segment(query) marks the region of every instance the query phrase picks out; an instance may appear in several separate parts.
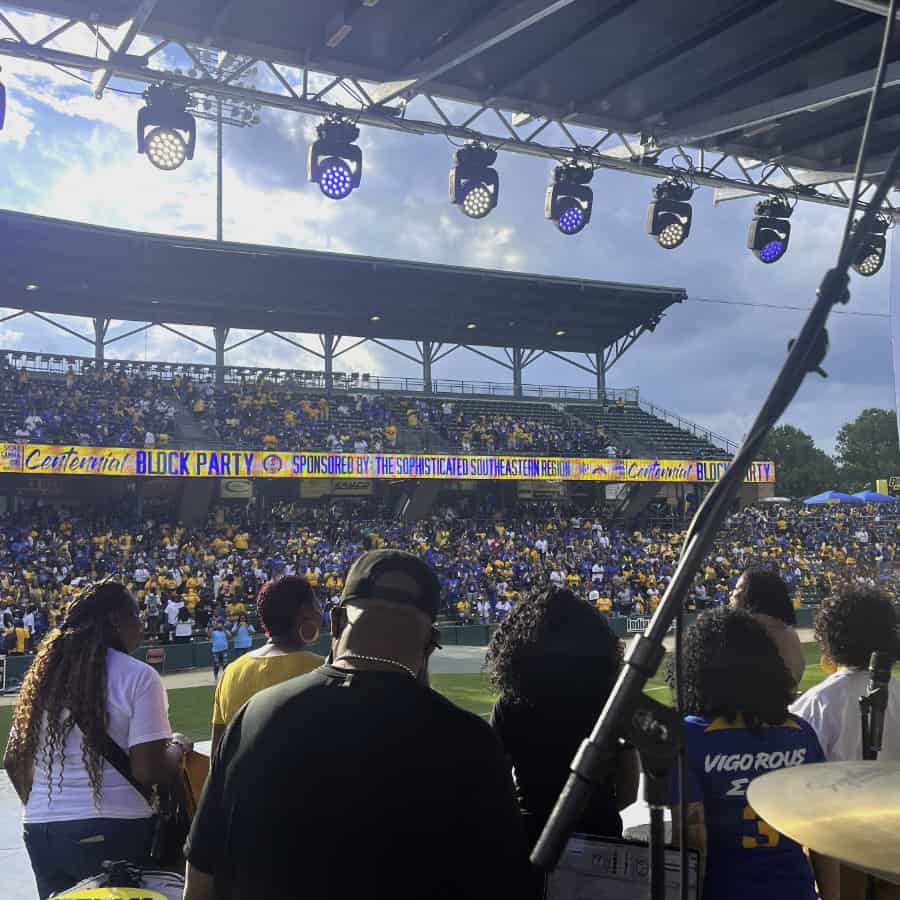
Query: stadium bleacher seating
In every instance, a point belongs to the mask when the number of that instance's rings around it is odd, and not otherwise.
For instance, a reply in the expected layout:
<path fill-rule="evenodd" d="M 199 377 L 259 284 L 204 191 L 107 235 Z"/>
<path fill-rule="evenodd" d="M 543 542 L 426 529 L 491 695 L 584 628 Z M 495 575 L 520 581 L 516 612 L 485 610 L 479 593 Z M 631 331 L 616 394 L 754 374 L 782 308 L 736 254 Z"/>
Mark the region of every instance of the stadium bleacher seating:
<path fill-rule="evenodd" d="M 615 405 L 581 404 L 568 406 L 566 411 L 588 423 L 602 426 L 611 434 L 619 436 L 633 448 L 633 454 L 652 452 L 655 457 L 679 459 L 729 459 L 732 455 L 708 439 L 701 430 L 699 434 L 676 426 L 634 404 Z"/>
<path fill-rule="evenodd" d="M 373 451 L 388 450 L 587 456 L 605 456 L 612 445 L 620 455 L 678 458 L 727 459 L 731 454 L 713 442 L 711 432 L 678 420 L 683 427 L 645 409 L 637 402 L 564 404 L 556 402 L 458 394 L 436 396 L 402 388 L 402 380 L 388 389 L 365 374 L 336 373 L 334 389 L 326 392 L 323 373 L 228 367 L 225 386 L 214 387 L 212 367 L 108 360 L 104 374 L 97 374 L 93 361 L 85 358 L 0 351 L 0 435 L 3 439 L 141 446 L 148 431 L 174 446 L 200 435 L 211 444 L 289 450 Z M 39 425 L 25 423 L 30 414 L 42 419 Z M 183 436 L 185 419 L 193 424 Z"/>

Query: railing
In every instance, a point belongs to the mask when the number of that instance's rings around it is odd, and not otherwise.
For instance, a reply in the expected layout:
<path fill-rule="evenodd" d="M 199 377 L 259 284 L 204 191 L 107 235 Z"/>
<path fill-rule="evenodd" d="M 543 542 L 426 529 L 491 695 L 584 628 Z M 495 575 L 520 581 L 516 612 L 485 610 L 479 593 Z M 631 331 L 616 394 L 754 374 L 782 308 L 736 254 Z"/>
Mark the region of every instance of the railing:
<path fill-rule="evenodd" d="M 215 381 L 215 367 L 211 365 L 113 359 L 106 359 L 104 365 L 108 370 L 168 381 L 178 376 L 202 383 Z M 325 371 L 272 369 L 260 367 L 224 366 L 223 371 L 225 384 L 239 384 L 246 381 L 254 382 L 261 378 L 285 387 L 326 390 Z M 70 369 L 77 375 L 96 370 L 95 358 L 61 354 L 27 352 L 16 350 L 0 350 L 0 357 L 16 368 L 52 375 L 63 375 Z M 333 372 L 332 390 L 353 392 L 364 391 L 407 393 L 425 393 L 425 383 L 422 378 L 386 376 L 363 373 Z M 445 379 L 432 379 L 432 394 L 514 399 L 514 386 L 510 383 Z M 597 391 L 591 388 L 569 386 L 522 384 L 522 399 L 593 402 L 597 400 Z M 639 388 L 632 387 L 623 389 L 609 388 L 605 394 L 607 401 L 622 400 L 633 405 L 639 402 Z"/>
<path fill-rule="evenodd" d="M 722 448 L 732 455 L 736 453 L 740 445 L 734 441 L 709 429 L 658 406 L 642 398 L 639 402 L 639 407 L 651 415 Z"/>

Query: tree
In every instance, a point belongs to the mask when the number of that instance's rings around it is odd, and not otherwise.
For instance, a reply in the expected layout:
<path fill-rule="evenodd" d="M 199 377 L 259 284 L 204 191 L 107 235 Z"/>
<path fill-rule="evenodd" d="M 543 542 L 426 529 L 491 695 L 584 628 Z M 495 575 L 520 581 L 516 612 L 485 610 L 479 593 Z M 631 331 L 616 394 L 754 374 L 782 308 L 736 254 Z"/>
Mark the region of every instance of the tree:
<path fill-rule="evenodd" d="M 896 413 L 891 410 L 867 408 L 853 421 L 845 424 L 839 432 L 836 441 L 837 460 L 840 466 L 841 483 L 845 490 L 856 491 L 869 487 L 874 490 L 876 480 L 893 475 L 900 475 L 900 449 Z"/>
<path fill-rule="evenodd" d="M 815 445 L 813 438 L 805 432 L 791 425 L 781 425 L 771 431 L 760 453 L 760 459 L 774 461 L 776 468 L 777 494 L 795 498 L 807 497 L 835 487 L 838 477 L 837 468 L 833 459 Z"/>

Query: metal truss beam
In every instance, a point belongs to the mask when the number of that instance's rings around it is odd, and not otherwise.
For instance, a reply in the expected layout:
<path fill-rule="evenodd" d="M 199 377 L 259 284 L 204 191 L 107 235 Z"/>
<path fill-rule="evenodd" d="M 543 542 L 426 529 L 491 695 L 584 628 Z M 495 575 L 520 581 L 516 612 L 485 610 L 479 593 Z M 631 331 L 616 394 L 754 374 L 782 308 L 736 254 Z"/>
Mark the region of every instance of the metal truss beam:
<path fill-rule="evenodd" d="M 134 40 L 141 31 L 157 4 L 157 0 L 139 0 L 130 23 L 120 42 L 115 55 L 125 54 L 130 48 Z M 96 71 L 92 85 L 95 97 L 100 100 L 113 72 L 109 66 Z"/>
<path fill-rule="evenodd" d="M 888 8 L 887 4 L 878 0 L 836 0 L 836 2 L 884 17 L 887 15 Z M 900 13 L 898 13 L 896 18 L 900 19 Z"/>
<path fill-rule="evenodd" d="M 331 115 L 346 116 L 361 124 L 392 129 L 419 135 L 439 135 L 466 141 L 477 140 L 503 150 L 551 160 L 575 159 L 590 166 L 636 174 L 660 180 L 685 172 L 684 158 L 676 165 L 663 163 L 666 149 L 688 155 L 687 144 L 741 125 L 720 121 L 690 130 L 690 134 L 661 134 L 656 144 L 642 144 L 640 138 L 632 135 L 625 124 L 574 113 L 561 118 L 558 110 L 531 107 L 525 117 L 513 118 L 516 102 L 494 97 L 491 106 L 471 107 L 454 91 L 451 114 L 434 94 L 417 91 L 423 72 L 397 105 L 386 106 L 389 98 L 359 84 L 352 73 L 339 74 L 312 96 L 307 87 L 314 73 L 304 64 L 294 64 L 295 78 L 285 75 L 290 65 L 280 61 L 276 76 L 281 94 L 203 76 L 197 78 L 162 67 L 161 50 L 179 41 L 169 35 L 143 55 L 120 54 L 113 50 L 108 60 L 48 47 L 49 34 L 29 44 L 1 11 L 0 25 L 5 25 L 13 39 L 0 39 L 0 54 L 92 73 L 99 71 L 144 84 L 166 81 L 186 88 L 192 93 L 323 117 Z M 797 171 L 784 164 L 773 164 L 758 170 L 741 165 L 740 158 L 724 152 L 713 166 L 706 166 L 702 149 L 690 156 L 692 182 L 738 196 L 784 194 L 807 201 L 838 207 L 847 207 L 847 195 L 838 189 L 841 182 L 853 179 L 850 170 L 826 173 L 821 181 L 814 180 L 823 173 Z M 832 96 L 836 88 L 849 96 L 857 96 L 871 90 L 864 73 L 794 97 L 784 115 L 820 103 L 841 102 Z M 519 24 L 530 21 L 523 11 L 538 15 L 539 0 L 524 0 L 490 20 L 497 26 L 502 15 L 508 17 L 506 26 L 494 35 L 515 27 L 513 11 L 517 11 Z M 415 119 L 407 115 L 409 98 L 422 97 L 436 115 L 434 119 Z M 491 109 L 502 127 L 497 134 L 474 123 Z M 766 105 L 768 111 L 749 110 L 737 118 L 758 122 L 772 116 L 773 105 Z M 595 140 L 577 141 L 568 127 L 596 128 Z M 425 74 L 433 81 L 442 54 L 452 49 L 450 44 L 432 58 Z M 272 72 L 275 60 L 248 57 L 242 62 L 247 68 L 259 61 Z M 900 62 L 889 67 L 889 83 L 900 83 Z M 491 39 L 485 22 L 480 40 L 470 44 L 469 51 Z M 53 28 L 63 39 L 77 20 Z M 465 55 L 464 47 L 456 42 L 456 60 Z M 562 140 L 554 145 L 547 137 L 557 131 Z M 82 23 L 101 39 L 100 27 Z M 555 9 L 571 0 L 560 0 L 544 9 Z M 612 136 L 619 138 L 619 146 L 606 146 Z M 771 177 L 773 170 L 785 175 L 781 182 Z M 304 85 L 302 93 L 291 87 L 291 81 Z M 352 98 L 349 106 L 343 93 L 346 88 Z M 527 123 L 528 132 L 517 130 Z M 188 53 L 186 43 L 179 44 Z"/>

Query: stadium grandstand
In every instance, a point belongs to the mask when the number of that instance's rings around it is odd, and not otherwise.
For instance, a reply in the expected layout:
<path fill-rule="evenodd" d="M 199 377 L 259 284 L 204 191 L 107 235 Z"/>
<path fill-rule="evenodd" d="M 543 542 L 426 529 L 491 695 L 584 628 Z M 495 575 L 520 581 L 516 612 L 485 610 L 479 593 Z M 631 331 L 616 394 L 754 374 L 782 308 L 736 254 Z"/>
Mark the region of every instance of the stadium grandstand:
<path fill-rule="evenodd" d="M 185 423 L 200 425 L 202 437 L 229 447 L 340 451 L 427 450 L 446 452 L 525 453 L 552 456 L 610 456 L 685 459 L 727 459 L 731 442 L 697 425 L 677 419 L 640 400 L 639 390 L 610 391 L 602 401 L 579 405 L 498 398 L 494 392 L 503 385 L 457 383 L 458 393 L 423 395 L 408 389 L 409 380 L 335 373 L 331 391 L 325 389 L 323 372 L 226 367 L 222 386 L 216 385 L 212 367 L 109 359 L 101 370 L 93 358 L 0 350 L 0 434 L 4 439 L 53 444 L 71 443 L 102 446 L 187 446 L 196 430 Z"/>

